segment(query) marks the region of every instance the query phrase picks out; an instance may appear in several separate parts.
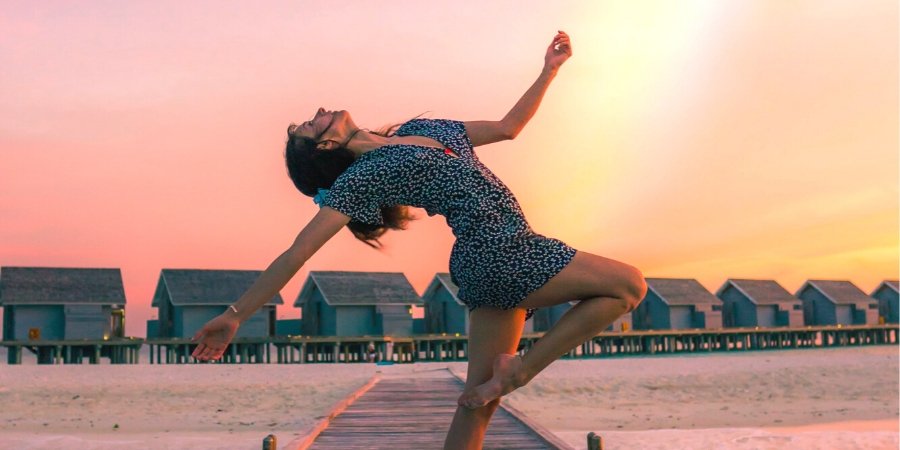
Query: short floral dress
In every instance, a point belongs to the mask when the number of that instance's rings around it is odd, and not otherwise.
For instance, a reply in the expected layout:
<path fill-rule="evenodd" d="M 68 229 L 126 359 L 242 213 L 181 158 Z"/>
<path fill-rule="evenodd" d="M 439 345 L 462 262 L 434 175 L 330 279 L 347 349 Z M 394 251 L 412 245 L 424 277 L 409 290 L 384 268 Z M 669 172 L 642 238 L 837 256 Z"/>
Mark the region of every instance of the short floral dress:
<path fill-rule="evenodd" d="M 511 309 L 565 268 L 577 251 L 561 241 L 535 233 L 528 224 L 518 203 L 510 190 L 477 158 L 462 122 L 449 120 L 415 119 L 404 123 L 394 134 L 400 136 L 424 136 L 437 141 L 456 153 L 456 157 L 439 148 L 400 144 L 387 145 L 364 153 L 338 178 L 321 203 L 349 216 L 354 221 L 382 225 L 381 207 L 404 205 L 422 208 L 430 215 L 440 214 L 445 217 L 456 238 L 449 262 L 451 279 L 459 288 L 457 296 L 471 310 L 484 305 Z M 529 308 L 526 318 L 533 315 L 534 310 Z"/>

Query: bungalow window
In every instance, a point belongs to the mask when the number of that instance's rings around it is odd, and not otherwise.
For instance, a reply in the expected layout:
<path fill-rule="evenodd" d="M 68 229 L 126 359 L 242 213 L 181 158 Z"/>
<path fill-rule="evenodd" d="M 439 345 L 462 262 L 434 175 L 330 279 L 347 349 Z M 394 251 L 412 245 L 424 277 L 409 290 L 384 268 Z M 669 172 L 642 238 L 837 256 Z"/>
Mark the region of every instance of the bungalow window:
<path fill-rule="evenodd" d="M 871 303 L 868 305 L 869 309 L 873 309 L 875 310 L 879 309 L 879 304 L 877 303 Z"/>
<path fill-rule="evenodd" d="M 712 305 L 712 311 L 722 311 L 722 305 Z"/>
<path fill-rule="evenodd" d="M 802 304 L 794 304 L 793 306 L 793 310 L 802 310 Z"/>

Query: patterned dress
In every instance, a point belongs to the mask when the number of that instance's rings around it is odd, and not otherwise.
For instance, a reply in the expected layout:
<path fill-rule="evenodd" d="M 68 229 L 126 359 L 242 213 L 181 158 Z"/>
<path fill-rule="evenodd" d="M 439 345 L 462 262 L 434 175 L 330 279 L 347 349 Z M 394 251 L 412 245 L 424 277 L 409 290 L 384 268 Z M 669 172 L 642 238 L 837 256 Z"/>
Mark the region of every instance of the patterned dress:
<path fill-rule="evenodd" d="M 459 288 L 458 297 L 470 310 L 487 305 L 510 309 L 547 282 L 570 262 L 577 250 L 560 241 L 535 233 L 528 224 L 517 201 L 509 189 L 477 158 L 462 122 L 448 120 L 414 119 L 402 125 L 396 132 L 396 136 L 424 136 L 439 142 L 455 152 L 458 158 L 438 148 L 415 145 L 387 145 L 364 153 L 337 179 L 322 203 L 348 216 L 354 221 L 382 225 L 381 206 L 406 205 L 422 208 L 431 216 L 439 214 L 445 217 L 456 238 L 449 264 L 451 279 Z M 526 317 L 532 317 L 534 310 L 529 309 Z"/>

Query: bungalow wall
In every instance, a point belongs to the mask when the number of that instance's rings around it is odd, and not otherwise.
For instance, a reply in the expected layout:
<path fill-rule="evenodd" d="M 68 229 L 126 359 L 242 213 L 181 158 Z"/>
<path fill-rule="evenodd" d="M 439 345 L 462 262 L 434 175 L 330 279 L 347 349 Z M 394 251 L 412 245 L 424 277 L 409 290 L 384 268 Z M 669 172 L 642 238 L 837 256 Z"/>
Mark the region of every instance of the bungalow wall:
<path fill-rule="evenodd" d="M 101 339 L 105 337 L 109 337 L 111 307 L 107 305 L 78 304 L 64 305 L 65 324 L 64 333 L 66 339 Z"/>
<path fill-rule="evenodd" d="M 319 325 L 319 335 L 330 336 L 334 336 L 338 335 L 337 331 L 337 309 L 334 307 L 329 305 L 323 301 L 316 301 L 316 309 L 319 314 L 316 318 Z"/>
<path fill-rule="evenodd" d="M 302 327 L 302 319 L 284 319 L 276 321 L 276 336 L 299 336 L 304 334 Z"/>
<path fill-rule="evenodd" d="M 776 327 L 778 323 L 778 305 L 757 305 L 755 309 L 757 320 L 757 326 L 762 327 Z"/>
<path fill-rule="evenodd" d="M 551 307 L 539 308 L 535 313 L 532 319 L 533 323 L 532 328 L 533 332 L 543 332 L 548 330 L 573 306 L 569 303 L 562 303 L 564 304 L 555 305 Z"/>
<path fill-rule="evenodd" d="M 228 307 L 223 305 L 198 305 L 176 306 L 169 305 L 173 312 L 174 326 L 172 334 L 166 337 L 181 338 L 191 338 L 204 324 L 225 312 Z M 242 323 L 234 337 L 268 337 L 268 307 L 263 307 Z"/>
<path fill-rule="evenodd" d="M 375 308 L 376 317 L 378 322 L 378 330 L 380 335 L 403 336 L 411 336 L 413 331 L 412 317 L 409 305 L 376 305 Z"/>
<path fill-rule="evenodd" d="M 336 312 L 336 331 L 334 335 L 339 336 L 348 336 L 379 335 L 379 326 L 375 312 L 375 307 L 370 305 L 348 305 L 335 308 Z"/>
<path fill-rule="evenodd" d="M 687 305 L 669 305 L 669 317 L 670 329 L 686 329 L 695 328 L 693 324 L 694 309 L 693 306 Z"/>
<path fill-rule="evenodd" d="M 314 291 L 307 302 L 302 307 L 302 312 L 301 319 L 303 322 L 303 328 L 304 334 L 312 336 L 332 336 L 336 335 L 337 329 L 337 320 L 335 308 L 328 305 L 325 302 L 324 298 L 317 286 L 313 286 Z"/>
<path fill-rule="evenodd" d="M 814 288 L 809 287 L 799 294 L 803 301 L 804 311 L 804 317 L 807 325 L 830 325 L 877 324 L 878 304 L 874 302 L 870 304 L 859 304 L 864 308 L 857 308 L 855 304 L 835 304 Z"/>
<path fill-rule="evenodd" d="M 854 311 L 855 324 L 868 325 L 874 325 L 879 323 L 878 319 L 879 315 L 879 303 L 874 301 L 865 305 L 866 309 L 862 309 L 856 308 Z M 858 305 L 863 307 L 863 304 Z"/>
<path fill-rule="evenodd" d="M 146 338 L 151 339 L 159 337 L 159 322 L 156 318 L 151 320 L 147 320 L 147 325 Z"/>
<path fill-rule="evenodd" d="M 163 296 L 160 298 L 154 298 L 158 309 L 158 337 L 173 337 L 175 328 L 174 308 L 172 307 L 171 300 L 167 289 L 161 288 L 162 280 L 160 280 L 160 284 L 157 288 L 157 292 L 162 292 Z"/>
<path fill-rule="evenodd" d="M 645 298 L 632 313 L 632 321 L 635 330 L 691 329 L 697 328 L 702 329 L 722 328 L 722 320 L 721 305 L 703 303 L 695 305 L 668 305 L 652 290 L 646 294 Z"/>
<path fill-rule="evenodd" d="M 29 340 L 29 330 L 36 327 L 40 332 L 40 340 L 61 340 L 65 338 L 65 313 L 63 305 L 6 305 L 5 310 L 4 340 Z"/>
<path fill-rule="evenodd" d="M 633 313 L 629 312 L 620 317 L 604 331 L 620 332 L 625 331 L 629 331 L 634 329 L 632 321 L 632 314 Z"/>
<path fill-rule="evenodd" d="M 323 299 L 313 297 L 304 308 L 303 320 L 304 332 L 309 335 L 324 336 L 361 336 L 366 335 L 375 336 L 379 335 L 408 336 L 413 335 L 413 320 L 408 305 L 346 305 L 332 306 L 327 304 Z"/>
<path fill-rule="evenodd" d="M 634 329 L 639 330 L 670 329 L 671 326 L 668 306 L 652 291 L 648 291 L 644 299 L 632 313 L 632 317 Z"/>
<path fill-rule="evenodd" d="M 337 336 L 337 312 L 335 308 L 325 303 L 323 299 L 311 298 L 303 308 L 303 313 L 302 317 L 304 330 L 309 336 Z"/>
<path fill-rule="evenodd" d="M 844 322 L 837 322 L 837 312 L 834 304 L 817 290 L 811 287 L 807 287 L 799 296 L 803 300 L 804 314 L 804 320 L 807 325 L 820 325 L 851 324 L 852 322 L 846 318 Z"/>
<path fill-rule="evenodd" d="M 879 316 L 884 318 L 884 323 L 900 323 L 900 296 L 897 292 L 887 287 L 883 287 L 873 294 L 873 297 L 877 299 L 879 304 Z"/>
<path fill-rule="evenodd" d="M 469 331 L 469 315 L 467 307 L 458 303 L 450 292 L 443 288 L 439 288 L 429 300 L 425 303 L 426 333 L 440 334 L 441 333 L 466 335 Z"/>
<path fill-rule="evenodd" d="M 758 320 L 756 305 L 740 292 L 732 287 L 728 287 L 722 294 L 720 298 L 723 302 L 723 326 L 728 327 L 753 327 L 757 326 Z"/>
<path fill-rule="evenodd" d="M 693 328 L 704 329 L 720 329 L 723 327 L 722 322 L 722 304 L 706 303 L 701 303 L 691 307 L 693 311 Z"/>

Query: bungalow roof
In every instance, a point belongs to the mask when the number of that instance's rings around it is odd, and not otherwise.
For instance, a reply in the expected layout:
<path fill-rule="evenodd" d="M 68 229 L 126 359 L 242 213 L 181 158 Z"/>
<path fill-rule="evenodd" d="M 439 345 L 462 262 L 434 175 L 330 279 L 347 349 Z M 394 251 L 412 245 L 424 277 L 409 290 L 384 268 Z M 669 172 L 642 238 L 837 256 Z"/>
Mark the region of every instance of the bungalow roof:
<path fill-rule="evenodd" d="M 239 299 L 252 285 L 262 273 L 261 271 L 247 270 L 213 270 L 191 269 L 162 269 L 157 288 L 151 306 L 157 307 L 166 290 L 173 305 L 181 306 L 194 305 L 230 305 Z M 280 294 L 276 294 L 266 305 L 279 305 L 284 303 Z"/>
<path fill-rule="evenodd" d="M 77 304 L 124 305 L 126 301 L 120 269 L 100 268 L 61 268 L 39 267 L 1 267 L 0 272 L 0 305 L 29 304 Z"/>
<path fill-rule="evenodd" d="M 900 288 L 898 288 L 898 280 L 884 280 L 880 285 L 873 290 L 871 296 L 875 296 L 877 293 L 883 289 L 888 289 L 893 291 L 896 293 L 900 292 Z"/>
<path fill-rule="evenodd" d="M 728 279 L 716 293 L 718 297 L 730 286 L 736 289 L 752 302 L 758 305 L 766 305 L 790 303 L 802 303 L 802 301 L 791 294 L 774 280 Z"/>
<path fill-rule="evenodd" d="M 872 302 L 872 298 L 867 295 L 850 281 L 838 280 L 809 280 L 797 291 L 796 296 L 800 296 L 803 291 L 810 287 L 815 289 L 823 295 L 830 301 L 836 304 L 866 304 Z"/>
<path fill-rule="evenodd" d="M 458 287 L 451 280 L 450 273 L 437 273 L 423 294 L 422 297 L 423 302 L 427 301 L 437 293 L 438 289 L 442 287 L 449 291 L 455 301 L 461 305 L 465 305 L 462 301 L 458 299 Z"/>
<path fill-rule="evenodd" d="M 667 304 L 672 305 L 720 304 L 721 300 L 704 288 L 699 282 L 694 279 L 656 278 L 645 278 L 646 282 L 650 291 L 654 292 L 658 296 Z"/>
<path fill-rule="evenodd" d="M 309 300 L 317 289 L 321 292 L 327 304 L 332 306 L 345 305 L 421 305 L 422 301 L 403 273 L 386 272 L 311 271 L 293 306 L 301 306 Z"/>

